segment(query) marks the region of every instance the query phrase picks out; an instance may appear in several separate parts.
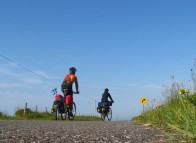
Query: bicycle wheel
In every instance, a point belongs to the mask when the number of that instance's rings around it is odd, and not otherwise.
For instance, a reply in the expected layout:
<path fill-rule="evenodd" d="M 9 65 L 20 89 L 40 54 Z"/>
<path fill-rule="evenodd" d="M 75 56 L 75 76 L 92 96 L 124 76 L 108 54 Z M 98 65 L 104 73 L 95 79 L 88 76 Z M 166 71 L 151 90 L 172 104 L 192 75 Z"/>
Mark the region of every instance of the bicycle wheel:
<path fill-rule="evenodd" d="M 61 113 L 61 118 L 62 120 L 66 120 L 67 112 L 66 110 L 64 113 Z"/>
<path fill-rule="evenodd" d="M 76 105 L 73 101 L 72 105 L 72 109 L 71 112 L 69 108 L 68 118 L 69 120 L 73 120 L 75 118 L 76 112 Z M 72 115 L 71 116 L 71 114 L 72 114 Z"/>
<path fill-rule="evenodd" d="M 62 105 L 60 115 L 61 113 L 61 118 L 62 120 L 66 120 L 67 112 L 67 107 L 64 105 Z"/>
<path fill-rule="evenodd" d="M 58 120 L 58 108 L 56 107 L 55 106 L 54 111 L 55 120 Z"/>
<path fill-rule="evenodd" d="M 109 121 L 112 119 L 112 109 L 109 107 L 107 115 L 108 122 Z"/>
<path fill-rule="evenodd" d="M 106 117 L 105 113 L 101 113 L 101 118 L 104 122 L 105 119 L 105 115 Z"/>

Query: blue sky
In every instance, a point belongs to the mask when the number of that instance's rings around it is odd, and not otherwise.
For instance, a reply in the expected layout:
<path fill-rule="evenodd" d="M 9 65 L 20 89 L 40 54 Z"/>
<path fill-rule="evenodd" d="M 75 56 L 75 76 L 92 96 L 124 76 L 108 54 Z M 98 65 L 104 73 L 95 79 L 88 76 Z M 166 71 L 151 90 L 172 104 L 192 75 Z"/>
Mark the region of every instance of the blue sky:
<path fill-rule="evenodd" d="M 0 1 L 0 54 L 9 58 L 17 63 L 22 65 L 57 84 L 56 85 L 45 80 L 0 57 L 0 110 L 9 114 L 13 114 L 17 108 L 24 107 L 25 102 L 28 102 L 28 107 L 35 108 L 36 104 L 40 110 L 50 109 L 54 98 L 50 92 L 53 88 L 58 87 L 60 93 L 60 85 L 69 67 L 74 66 L 77 68 L 77 72 L 80 94 L 74 97 L 77 107 L 78 114 L 95 114 L 95 100 L 99 101 L 105 87 L 109 88 L 110 92 L 114 99 L 115 103 L 112 107 L 113 111 L 113 119 L 127 120 L 136 115 L 142 113 L 142 106 L 139 100 L 143 96 L 151 100 L 160 97 L 164 85 L 170 84 L 170 76 L 174 74 L 177 81 L 188 81 L 190 78 L 190 69 L 193 65 L 196 56 L 196 2 L 192 0 L 188 1 L 182 0 L 126 0 L 122 1 L 112 0 L 105 1 L 105 0 L 94 1 L 90 0 L 76 1 L 58 0 L 60 1 L 42 0 L 26 1 L 22 0 L 16 1 L 6 1 Z"/>

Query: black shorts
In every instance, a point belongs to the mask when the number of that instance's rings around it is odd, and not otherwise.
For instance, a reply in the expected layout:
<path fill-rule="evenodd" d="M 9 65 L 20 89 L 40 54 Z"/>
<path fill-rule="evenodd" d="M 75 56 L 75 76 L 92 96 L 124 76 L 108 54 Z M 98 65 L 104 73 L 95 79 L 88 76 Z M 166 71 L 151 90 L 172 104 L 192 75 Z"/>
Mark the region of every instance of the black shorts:
<path fill-rule="evenodd" d="M 64 96 L 68 95 L 72 95 L 73 97 L 73 92 L 72 87 L 67 87 L 69 88 L 62 88 L 62 92 L 64 93 Z"/>

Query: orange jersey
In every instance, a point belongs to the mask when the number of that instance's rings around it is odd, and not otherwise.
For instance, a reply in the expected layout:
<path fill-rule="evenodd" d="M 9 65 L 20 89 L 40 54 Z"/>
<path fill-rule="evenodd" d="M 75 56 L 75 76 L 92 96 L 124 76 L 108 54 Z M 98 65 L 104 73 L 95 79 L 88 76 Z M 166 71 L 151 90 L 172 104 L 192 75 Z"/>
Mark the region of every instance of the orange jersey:
<path fill-rule="evenodd" d="M 70 81 L 71 83 L 76 82 L 78 82 L 77 77 L 75 75 L 71 74 L 66 74 L 64 78 L 64 80 Z"/>

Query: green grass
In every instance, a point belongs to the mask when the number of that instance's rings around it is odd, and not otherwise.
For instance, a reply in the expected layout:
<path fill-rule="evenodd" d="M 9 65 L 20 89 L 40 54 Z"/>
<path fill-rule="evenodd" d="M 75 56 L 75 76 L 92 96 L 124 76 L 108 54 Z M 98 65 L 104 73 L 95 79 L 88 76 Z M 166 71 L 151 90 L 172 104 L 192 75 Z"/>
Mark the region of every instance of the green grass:
<path fill-rule="evenodd" d="M 145 123 L 149 123 L 155 126 L 156 127 L 161 127 L 162 129 L 176 131 L 179 135 L 183 135 L 184 138 L 189 141 L 190 140 L 195 140 L 196 138 L 196 106 L 192 103 L 196 101 L 196 94 L 194 94 L 187 97 L 187 95 L 176 95 L 171 98 L 165 102 L 164 102 L 156 108 L 150 111 L 144 113 L 139 116 L 133 118 L 132 120 L 136 122 Z"/>
<path fill-rule="evenodd" d="M 79 121 L 101 121 L 101 118 L 97 116 L 93 116 L 91 115 L 87 116 L 81 115 L 77 115 L 74 120 Z"/>
<path fill-rule="evenodd" d="M 25 115 L 24 114 L 24 109 L 18 109 L 15 113 L 16 118 L 15 116 L 15 118 L 19 120 L 54 120 L 55 118 L 53 114 L 46 112 L 37 112 L 30 110 L 32 109 L 27 109 Z M 73 120 L 76 121 L 96 121 L 101 120 L 100 117 L 89 115 L 90 116 L 84 115 L 76 115 L 75 119 Z"/>
<path fill-rule="evenodd" d="M 40 112 L 32 111 L 31 109 L 27 109 L 25 115 L 24 113 L 24 109 L 18 109 L 15 113 L 16 118 L 19 119 L 33 120 L 37 119 L 38 120 L 49 120 L 53 118 L 52 114 L 51 114 L 47 112 Z"/>
<path fill-rule="evenodd" d="M 50 114 L 52 113 L 44 112 L 37 112 L 30 110 L 32 109 L 27 109 L 26 111 L 26 115 L 24 115 L 24 109 L 19 109 L 15 112 L 15 116 L 10 116 L 2 112 L 0 112 L 0 120 L 55 120 L 54 115 Z M 100 117 L 91 115 L 76 115 L 74 119 L 74 121 L 100 121 L 101 119 Z"/>
<path fill-rule="evenodd" d="M 17 119 L 13 116 L 10 116 L 2 112 L 0 112 L 0 120 L 14 120 Z"/>

